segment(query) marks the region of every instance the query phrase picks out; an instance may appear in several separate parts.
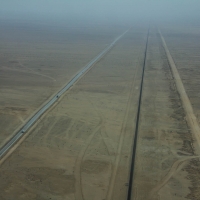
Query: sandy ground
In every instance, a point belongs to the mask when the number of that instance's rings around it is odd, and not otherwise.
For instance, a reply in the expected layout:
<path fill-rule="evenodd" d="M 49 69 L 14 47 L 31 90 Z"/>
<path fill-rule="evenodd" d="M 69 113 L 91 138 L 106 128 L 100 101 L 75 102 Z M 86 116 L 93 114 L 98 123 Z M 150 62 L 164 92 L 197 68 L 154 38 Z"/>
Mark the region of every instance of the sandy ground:
<path fill-rule="evenodd" d="M 114 38 L 124 31 L 123 27 L 114 28 L 93 26 L 76 27 L 76 25 L 66 24 L 57 26 L 48 24 L 31 23 L 26 21 L 10 22 L 12 21 L 4 22 L 2 19 L 0 26 L 1 26 L 0 39 L 0 128 L 1 132 L 0 137 L 0 146 L 2 146 L 13 134 L 16 129 L 23 124 L 26 119 L 43 103 L 62 86 L 80 69 L 114 40 Z"/>
<path fill-rule="evenodd" d="M 168 61 L 159 36 L 156 29 L 151 31 L 145 76 L 144 89 L 142 105 L 141 118 L 137 152 L 136 167 L 134 182 L 134 192 L 133 199 L 137 199 L 166 200 L 171 199 L 175 200 L 192 199 L 199 199 L 198 186 L 197 180 L 199 169 L 198 165 L 199 161 L 198 156 L 195 151 L 194 144 L 195 137 L 191 133 L 190 129 L 185 118 L 185 113 L 174 81 L 172 75 Z"/>
<path fill-rule="evenodd" d="M 117 45 L 64 96 L 54 108 L 49 111 L 19 147 L 0 167 L 0 199 L 5 200 L 11 199 L 58 200 L 117 200 L 126 200 L 131 153 L 133 142 L 139 90 L 147 30 L 147 27 L 134 27 Z M 185 118 L 186 117 L 161 40 L 156 28 L 151 27 L 150 33 L 143 92 L 136 157 L 132 199 L 137 200 L 185 200 L 200 200 L 199 187 L 199 157 L 195 140 Z M 198 52 L 199 46 L 198 41 L 199 33 L 196 28 L 186 30 L 180 27 L 162 27 L 161 30 L 180 74 L 185 88 L 197 117 L 199 117 L 198 90 L 199 81 L 198 76 Z"/>
<path fill-rule="evenodd" d="M 200 73 L 199 65 L 200 65 L 199 55 L 200 49 L 200 45 L 199 41 L 200 37 L 200 29 L 196 26 L 189 25 L 185 26 L 181 26 L 161 28 L 163 29 L 165 39 L 168 44 L 168 47 L 175 62 L 187 94 L 191 103 L 196 117 L 199 125 L 200 125 L 200 103 L 199 105 L 200 96 L 199 91 L 200 81 L 199 77 Z M 189 172 L 190 174 L 188 178 L 192 186 L 189 188 L 190 192 L 187 197 L 190 199 L 200 199 L 199 184 L 199 168 L 200 164 L 199 159 L 191 159 L 183 169 L 184 170 Z M 200 155 L 196 152 L 200 150 L 196 142 L 195 137 L 193 143 L 195 147 L 196 153 L 196 157 Z"/>
<path fill-rule="evenodd" d="M 190 26 L 186 25 L 188 26 L 179 26 L 175 27 L 171 26 L 168 26 L 165 28 L 162 27 L 163 36 L 164 36 L 171 54 L 175 62 L 177 67 L 183 83 L 190 100 L 193 106 L 194 111 L 199 123 L 200 123 L 200 104 L 199 106 L 200 92 L 199 94 L 200 81 L 199 76 L 200 78 L 200 54 L 199 56 L 200 48 L 200 29 L 194 26 Z"/>
<path fill-rule="evenodd" d="M 130 150 L 132 143 L 134 131 L 134 124 L 138 95 L 146 32 L 146 28 L 130 31 L 117 45 L 113 50 L 109 53 L 70 90 L 54 109 L 52 109 L 30 134 L 20 147 L 4 162 L 0 169 L 0 176 L 2 181 L 0 183 L 1 193 L 0 195 L 1 199 L 75 199 L 81 200 L 82 199 L 92 200 L 126 198 L 127 182 L 129 170 Z"/>

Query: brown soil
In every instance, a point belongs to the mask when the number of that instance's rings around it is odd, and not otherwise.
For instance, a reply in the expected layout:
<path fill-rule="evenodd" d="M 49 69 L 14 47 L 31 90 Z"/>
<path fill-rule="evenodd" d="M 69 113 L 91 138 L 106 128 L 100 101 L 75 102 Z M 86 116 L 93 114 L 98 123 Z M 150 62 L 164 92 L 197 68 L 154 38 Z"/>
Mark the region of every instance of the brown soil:
<path fill-rule="evenodd" d="M 191 171 L 187 170 L 191 163 L 198 159 L 194 146 L 195 137 L 193 137 L 192 133 L 188 124 L 187 124 L 185 111 L 171 71 L 168 60 L 159 35 L 156 30 L 152 30 L 150 39 L 145 77 L 144 89 L 142 105 L 141 118 L 137 152 L 136 167 L 134 183 L 134 199 L 169 200 L 167 199 L 179 200 L 188 199 L 193 199 L 190 191 L 195 189 L 193 183 L 190 178 L 192 174 Z M 196 199 L 200 199 L 198 195 L 194 194 Z"/>
<path fill-rule="evenodd" d="M 115 196 L 118 195 L 125 199 L 127 186 L 126 185 L 129 170 L 129 163 L 130 151 L 134 130 L 135 109 L 137 109 L 138 89 L 140 80 L 146 31 L 146 29 L 132 30 L 91 70 L 84 76 L 40 122 L 16 151 L 1 165 L 0 174 L 4 181 L 0 183 L 1 193 L 1 199 L 7 199 L 11 198 L 20 199 L 89 199 L 116 199 Z"/>
<path fill-rule="evenodd" d="M 125 28 L 115 28 L 111 29 L 106 27 L 89 27 L 91 28 L 84 27 L 68 26 L 62 27 L 45 24 L 42 26 L 39 24 L 32 24 L 25 21 L 19 21 L 14 24 L 10 23 L 3 23 L 3 20 L 0 25 L 1 26 L 0 43 L 1 48 L 0 52 L 0 121 L 1 132 L 0 139 L 0 147 L 4 144 L 26 120 L 30 116 L 52 95 L 66 83 L 68 82 L 77 71 L 83 67 L 109 44 L 113 41 L 115 37 L 122 32 Z"/>
<path fill-rule="evenodd" d="M 66 199 L 75 200 L 125 200 L 126 198 L 135 125 L 135 120 L 137 111 L 139 90 L 146 38 L 147 28 L 135 26 L 126 34 L 124 38 L 73 87 L 38 123 L 23 142 L 14 152 L 0 167 L 0 199 L 4 200 L 13 199 L 45 200 L 49 199 L 60 200 Z M 200 163 L 196 144 L 196 140 L 186 119 L 186 115 L 161 39 L 157 29 L 151 28 L 150 33 L 145 73 L 137 147 L 133 187 L 133 200 L 167 200 L 171 199 L 175 200 L 200 199 L 199 189 Z M 197 30 L 192 29 L 188 32 L 182 28 L 166 27 L 161 30 L 174 60 L 184 86 L 194 110 L 194 114 L 198 117 L 199 110 L 198 91 L 199 80 L 198 75 L 198 60 L 196 51 L 199 47 L 198 42 L 193 43 L 198 36 Z M 1 107 L 1 112 L 8 113 L 18 113 L 27 112 L 26 107 L 12 105 Z M 191 68 L 187 68 L 189 61 Z M 45 75 L 56 78 L 47 73 Z"/>

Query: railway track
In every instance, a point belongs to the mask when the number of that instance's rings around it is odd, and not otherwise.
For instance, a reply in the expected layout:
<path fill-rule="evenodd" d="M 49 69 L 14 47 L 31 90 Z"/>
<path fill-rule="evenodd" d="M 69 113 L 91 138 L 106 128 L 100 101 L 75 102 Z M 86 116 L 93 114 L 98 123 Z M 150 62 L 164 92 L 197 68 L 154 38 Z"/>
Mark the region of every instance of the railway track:
<path fill-rule="evenodd" d="M 136 152 L 137 146 L 138 131 L 139 127 L 140 114 L 141 106 L 142 97 L 143 87 L 144 78 L 146 62 L 147 52 L 148 48 L 149 34 L 150 29 L 148 29 L 147 37 L 146 42 L 145 50 L 144 55 L 143 67 L 142 72 L 142 76 L 140 85 L 140 89 L 138 103 L 138 107 L 137 111 L 136 120 L 135 132 L 133 146 L 132 150 L 132 154 L 130 168 L 130 172 L 128 184 L 127 199 L 127 200 L 131 200 L 133 196 L 132 190 L 133 190 L 134 173 L 135 165 Z"/>
<path fill-rule="evenodd" d="M 68 82 L 63 88 L 59 91 L 35 114 L 31 117 L 15 135 L 0 149 L 0 159 L 16 144 L 18 140 L 24 136 L 27 132 L 36 122 L 48 109 L 56 103 L 61 96 L 65 94 L 65 92 L 69 90 L 81 77 L 87 73 L 89 69 L 110 51 L 115 45 L 129 30 L 129 29 L 120 35 L 108 46 L 98 55 L 93 59 Z"/>

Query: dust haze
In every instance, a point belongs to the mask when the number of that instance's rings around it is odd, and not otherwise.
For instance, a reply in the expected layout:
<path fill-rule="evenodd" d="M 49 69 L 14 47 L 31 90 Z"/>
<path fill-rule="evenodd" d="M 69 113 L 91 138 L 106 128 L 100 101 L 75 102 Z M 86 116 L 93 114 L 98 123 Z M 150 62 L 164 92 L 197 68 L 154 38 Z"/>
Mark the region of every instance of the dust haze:
<path fill-rule="evenodd" d="M 197 21 L 200 16 L 198 9 L 200 5 L 200 2 L 196 0 L 189 1 L 189 0 L 134 0 L 119 0 L 106 0 L 101 1 L 99 0 L 94 1 L 88 0 L 84 1 L 78 0 L 67 0 L 69 1 L 61 0 L 56 1 L 52 0 L 37 0 L 33 1 L 27 0 L 20 0 L 16 1 L 10 0 L 1 0 L 0 15 L 0 20 L 7 19 L 14 19 L 23 18 L 34 20 L 34 19 L 41 20 L 50 20 L 55 22 L 70 21 L 76 23 L 80 22 L 101 23 L 128 24 L 130 24 L 134 21 L 158 22 L 167 21 L 189 21 L 187 22 Z"/>
<path fill-rule="evenodd" d="M 200 199 L 200 96 L 200 21 L 200 0 L 72 0 L 0 0 L 0 192 L 0 200 L 50 200 L 60 200 L 64 199 L 77 200 L 145 200 L 189 200 Z"/>

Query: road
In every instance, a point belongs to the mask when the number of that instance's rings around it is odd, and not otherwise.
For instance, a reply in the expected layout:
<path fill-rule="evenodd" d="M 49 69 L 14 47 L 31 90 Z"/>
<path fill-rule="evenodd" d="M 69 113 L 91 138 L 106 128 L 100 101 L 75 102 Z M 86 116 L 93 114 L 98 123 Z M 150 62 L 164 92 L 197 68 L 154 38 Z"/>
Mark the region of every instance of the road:
<path fill-rule="evenodd" d="M 1 148 L 0 153 L 0 158 L 2 158 L 9 150 L 32 126 L 53 104 L 71 87 L 72 87 L 74 83 L 78 81 L 81 77 L 83 75 L 98 61 L 105 55 L 109 52 L 109 50 L 113 48 L 117 41 L 118 41 L 130 30 L 127 30 L 119 36 L 107 47 L 99 54 L 93 59 L 80 71 L 62 88 L 53 98 L 49 100 L 46 105 L 45 105 L 28 121 L 16 134 L 6 145 Z"/>
<path fill-rule="evenodd" d="M 146 39 L 146 29 L 140 30 L 132 29 L 126 35 L 106 57 L 99 62 L 77 83 L 75 87 L 71 90 L 47 113 L 13 154 L 1 165 L 0 176 L 2 180 L 0 186 L 2 197 L 6 199 L 21 199 L 22 195 L 25 199 L 61 199 L 66 198 L 75 200 L 130 199 L 168 200 L 199 199 L 199 173 L 199 146 L 192 127 L 187 118 L 191 113 L 184 104 L 193 106 L 192 101 L 188 103 L 184 101 L 186 94 L 191 95 L 188 91 L 186 85 L 182 84 L 183 89 L 179 89 L 181 74 L 177 77 L 173 70 L 179 67 L 174 60 L 174 54 L 169 52 L 164 39 L 155 28 L 151 28 Z M 83 70 L 79 71 L 73 79 L 61 90 L 54 97 L 57 101 L 61 95 L 73 85 L 95 62 L 94 58 Z M 108 52 L 104 51 L 99 55 L 99 59 Z M 108 48 L 112 48 L 114 41 Z M 24 126 L 23 133 L 27 131 Z"/>
<path fill-rule="evenodd" d="M 137 111 L 139 88 L 141 80 L 142 68 L 142 63 L 144 59 L 144 51 L 146 39 L 146 31 L 140 30 L 133 28 L 117 43 L 115 47 L 77 82 L 74 86 L 53 105 L 43 117 L 39 119 L 31 130 L 16 143 L 17 149 L 8 157 L 12 150 L 10 150 L 2 160 L 7 159 L 2 163 L 0 171 L 0 176 L 2 180 L 6 177 L 0 184 L 1 196 L 6 199 L 6 186 L 12 184 L 12 188 L 18 187 L 15 192 L 10 192 L 8 198 L 21 199 L 21 190 L 26 185 L 27 191 L 22 194 L 26 199 L 34 199 L 33 191 L 41 200 L 45 190 L 45 198 L 52 199 L 63 199 L 63 196 L 70 199 L 89 200 L 96 198 L 98 200 L 107 199 L 119 199 L 115 197 L 120 195 L 123 200 L 127 192 L 126 184 L 129 173 L 129 156 L 131 152 L 135 126 L 133 122 Z M 10 170 L 9 166 L 14 168 L 14 170 Z M 40 185 L 36 186 L 39 179 Z M 19 176 L 15 179 L 13 175 Z"/>

